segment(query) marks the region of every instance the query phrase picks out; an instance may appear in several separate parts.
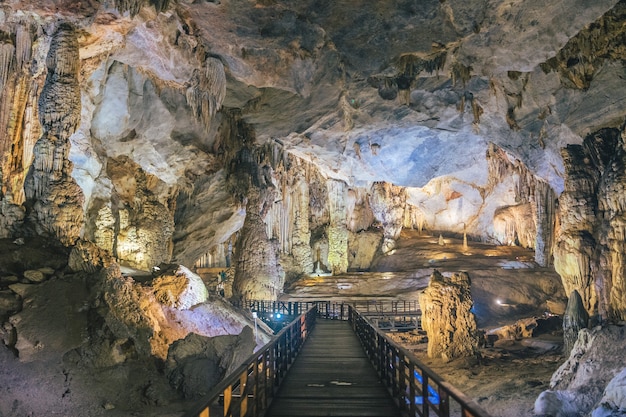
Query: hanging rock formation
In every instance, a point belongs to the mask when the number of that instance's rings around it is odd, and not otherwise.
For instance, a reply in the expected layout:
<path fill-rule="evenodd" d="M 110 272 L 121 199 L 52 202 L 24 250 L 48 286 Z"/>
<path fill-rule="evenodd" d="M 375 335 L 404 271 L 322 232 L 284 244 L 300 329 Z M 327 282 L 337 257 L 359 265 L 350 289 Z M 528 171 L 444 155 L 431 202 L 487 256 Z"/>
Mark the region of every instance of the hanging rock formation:
<path fill-rule="evenodd" d="M 449 360 L 460 357 L 476 355 L 478 347 L 478 341 L 477 326 L 474 314 L 471 310 L 473 306 L 473 302 L 470 291 L 470 278 L 466 272 L 455 273 L 450 276 L 444 276 L 436 269 L 431 276 L 428 287 L 421 293 L 419 299 L 422 312 L 421 324 L 428 337 L 428 356 L 432 358 L 441 358 L 445 360 Z"/>

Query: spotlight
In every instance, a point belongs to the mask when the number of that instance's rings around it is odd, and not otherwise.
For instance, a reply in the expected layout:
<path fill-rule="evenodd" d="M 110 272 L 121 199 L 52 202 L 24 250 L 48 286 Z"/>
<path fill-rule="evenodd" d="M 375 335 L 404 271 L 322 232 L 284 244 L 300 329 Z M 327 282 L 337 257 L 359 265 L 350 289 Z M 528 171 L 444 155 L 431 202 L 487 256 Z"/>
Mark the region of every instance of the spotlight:
<path fill-rule="evenodd" d="M 276 316 L 277 319 L 280 319 L 281 318 L 281 314 L 279 313 L 277 313 Z"/>

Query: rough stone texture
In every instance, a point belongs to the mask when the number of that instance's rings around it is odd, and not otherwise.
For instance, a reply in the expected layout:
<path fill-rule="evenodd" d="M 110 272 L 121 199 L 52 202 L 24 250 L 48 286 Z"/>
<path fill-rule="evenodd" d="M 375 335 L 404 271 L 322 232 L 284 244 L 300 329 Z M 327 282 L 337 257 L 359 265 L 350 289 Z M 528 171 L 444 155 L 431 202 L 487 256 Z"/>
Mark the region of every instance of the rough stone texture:
<path fill-rule="evenodd" d="M 28 271 L 24 271 L 24 278 L 30 282 L 35 283 L 40 283 L 44 281 L 47 277 L 44 273 L 38 270 L 26 270 Z"/>
<path fill-rule="evenodd" d="M 626 368 L 624 368 L 610 381 L 605 390 L 597 408 L 592 412 L 591 417 L 617 417 L 626 413 Z"/>
<path fill-rule="evenodd" d="M 78 240 L 71 250 L 68 259 L 68 267 L 75 272 L 84 271 L 90 273 L 95 273 L 101 269 L 108 267 L 113 263 L 113 259 L 110 253 L 100 248 L 94 243 L 88 241 Z"/>
<path fill-rule="evenodd" d="M 10 314 L 17 312 L 22 309 L 22 301 L 21 297 L 12 291 L 8 291 L 0 291 L 0 320 L 4 321 Z"/>
<path fill-rule="evenodd" d="M 598 327 L 591 329 L 582 329 L 572 349 L 568 359 L 553 375 L 550 384 L 550 390 L 543 392 L 535 403 L 535 414 L 542 415 L 557 415 L 564 416 L 590 413 L 599 402 L 608 384 L 626 365 L 622 352 L 625 347 L 626 339 L 626 328 L 618 326 Z"/>
<path fill-rule="evenodd" d="M 406 203 L 406 194 L 405 189 L 385 182 L 380 183 L 374 183 L 372 187 L 371 194 L 370 204 L 375 220 L 382 226 L 384 239 L 381 252 L 385 253 L 391 250 L 395 247 L 395 241 L 399 236 L 402 228 Z"/>
<path fill-rule="evenodd" d="M 569 355 L 578 337 L 580 330 L 588 327 L 589 316 L 583 305 L 583 303 L 579 293 L 575 290 L 573 290 L 569 297 L 567 307 L 563 317 L 564 347 L 564 354 Z"/>
<path fill-rule="evenodd" d="M 192 332 L 209 337 L 232 334 L 239 334 L 245 326 L 254 326 L 252 319 L 245 316 L 224 300 L 210 297 L 206 302 L 195 305 L 193 309 L 184 309 L 169 306 L 174 303 L 171 297 L 164 297 L 163 286 L 143 285 L 130 277 L 122 277 L 118 265 L 114 264 L 100 272 L 101 283 L 99 289 L 101 304 L 100 313 L 104 318 L 107 330 L 112 336 L 112 340 L 119 340 L 118 345 L 125 345 L 140 357 L 154 356 L 165 359 L 170 345 L 177 340 L 185 337 Z M 267 337 L 260 333 L 260 341 L 266 341 Z M 181 300 L 185 305 L 195 301 Z M 166 298 L 164 304 L 159 300 Z"/>
<path fill-rule="evenodd" d="M 566 168 L 566 188 L 560 199 L 560 228 L 555 247 L 555 267 L 561 276 L 566 291 L 578 290 L 584 306 L 592 317 L 624 319 L 624 296 L 626 289 L 624 285 L 623 254 L 623 185 L 624 181 L 623 168 L 625 159 L 624 142 L 620 132 L 615 129 L 605 129 L 587 137 L 582 146 L 569 145 L 563 152 Z"/>
<path fill-rule="evenodd" d="M 233 295 L 244 299 L 275 300 L 282 292 L 284 280 L 284 273 L 280 268 L 274 243 L 267 239 L 266 228 L 261 213 L 265 204 L 260 195 L 261 191 L 250 191 L 247 207 L 247 214 L 241 232 L 241 237 L 237 243 L 235 266 L 235 278 L 233 284 Z"/>
<path fill-rule="evenodd" d="M 33 164 L 25 185 L 26 198 L 33 200 L 30 216 L 35 225 L 36 234 L 57 238 L 64 245 L 72 245 L 79 237 L 82 230 L 84 197 L 80 188 L 71 176 L 72 165 L 69 159 L 69 138 L 75 131 L 80 121 L 80 87 L 78 81 L 78 74 L 80 65 L 79 50 L 76 32 L 70 25 L 63 23 L 57 29 L 52 38 L 46 59 L 47 75 L 39 100 L 39 117 L 44 135 L 35 143 Z"/>
<path fill-rule="evenodd" d="M 235 369 L 252 354 L 255 346 L 254 335 L 251 327 L 245 327 L 239 335 L 220 336 L 210 338 L 191 333 L 184 338 L 173 343 L 170 347 L 165 364 L 165 370 L 171 385 L 183 394 L 184 398 L 191 399 L 197 399 L 208 393 L 215 384 Z"/>
<path fill-rule="evenodd" d="M 196 305 L 207 301 L 208 297 L 208 292 L 204 283 L 200 277 L 180 264 L 172 269 L 168 268 L 164 271 L 162 270 L 159 276 L 153 280 L 152 285 L 154 289 L 154 294 L 159 303 L 178 309 L 189 309 Z"/>
<path fill-rule="evenodd" d="M 478 347 L 478 338 L 476 320 L 474 315 L 471 311 L 473 303 L 470 291 L 470 279 L 467 273 L 455 273 L 446 277 L 436 270 L 431 275 L 428 286 L 420 295 L 420 305 L 422 312 L 421 324 L 428 337 L 428 356 L 432 358 L 439 357 L 448 360 L 459 357 L 476 355 Z"/>
<path fill-rule="evenodd" d="M 373 263 L 376 255 L 378 255 L 384 240 L 383 232 L 379 230 L 374 231 L 364 231 L 357 233 L 350 233 L 348 242 L 349 252 L 349 270 L 368 270 Z"/>

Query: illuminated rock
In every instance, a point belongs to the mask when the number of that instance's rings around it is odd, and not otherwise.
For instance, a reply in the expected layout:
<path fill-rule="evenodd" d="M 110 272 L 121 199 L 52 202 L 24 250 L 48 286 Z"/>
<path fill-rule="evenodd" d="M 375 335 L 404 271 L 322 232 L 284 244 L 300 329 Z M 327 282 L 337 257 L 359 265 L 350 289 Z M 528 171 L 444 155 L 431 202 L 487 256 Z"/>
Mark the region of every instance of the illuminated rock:
<path fill-rule="evenodd" d="M 467 273 L 456 273 L 446 277 L 436 270 L 431 275 L 428 287 L 419 295 L 420 306 L 422 313 L 421 323 L 428 336 L 428 356 L 432 358 L 442 358 L 447 361 L 458 357 L 471 356 L 476 354 L 479 342 L 475 317 L 472 311 L 473 303 L 470 290 L 470 279 Z"/>
<path fill-rule="evenodd" d="M 605 390 L 597 408 L 592 412 L 591 417 L 617 417 L 626 413 L 626 368 L 625 368 L 611 380 L 605 389 Z"/>
<path fill-rule="evenodd" d="M 204 283 L 200 277 L 181 265 L 177 265 L 174 269 L 161 271 L 159 276 L 153 280 L 152 285 L 156 299 L 162 304 L 179 309 L 188 309 L 196 305 L 207 301 L 208 297 L 208 292 Z"/>

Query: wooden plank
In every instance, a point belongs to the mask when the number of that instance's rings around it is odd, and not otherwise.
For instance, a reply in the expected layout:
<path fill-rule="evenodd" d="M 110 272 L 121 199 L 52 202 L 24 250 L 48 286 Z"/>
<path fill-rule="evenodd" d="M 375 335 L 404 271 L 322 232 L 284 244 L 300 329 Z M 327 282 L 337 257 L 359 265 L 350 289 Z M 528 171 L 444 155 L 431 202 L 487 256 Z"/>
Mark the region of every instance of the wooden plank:
<path fill-rule="evenodd" d="M 400 415 L 386 388 L 382 385 L 374 369 L 365 354 L 358 339 L 347 322 L 331 320 L 318 320 L 310 335 L 283 382 L 266 415 L 267 417 L 296 416 L 335 416 L 392 417 Z"/>

